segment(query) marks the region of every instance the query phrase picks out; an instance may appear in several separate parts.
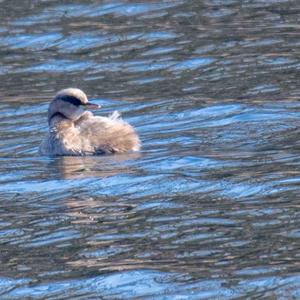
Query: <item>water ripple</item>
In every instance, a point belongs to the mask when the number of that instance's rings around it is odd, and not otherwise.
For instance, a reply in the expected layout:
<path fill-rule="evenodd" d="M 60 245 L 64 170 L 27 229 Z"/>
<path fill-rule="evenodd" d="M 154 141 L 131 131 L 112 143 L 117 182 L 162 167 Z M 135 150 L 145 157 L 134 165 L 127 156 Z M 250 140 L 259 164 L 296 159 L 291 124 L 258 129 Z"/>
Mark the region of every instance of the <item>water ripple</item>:
<path fill-rule="evenodd" d="M 251 1 L 225 0 L 143 2 L 122 0 L 102 3 L 43 1 L 0 1 L 1 86 L 0 121 L 0 240 L 1 247 L 0 299 L 138 299 L 190 299 L 299 298 L 300 290 L 297 265 L 299 258 L 299 173 L 300 93 L 298 76 L 300 47 L 297 3 L 293 0 Z M 108 115 L 116 110 L 137 129 L 143 144 L 142 152 L 119 155 L 82 157 L 42 157 L 38 155 L 38 146 L 47 129 L 47 106 L 56 91 L 69 86 L 81 87 L 94 102 L 103 105 L 96 115 Z"/>

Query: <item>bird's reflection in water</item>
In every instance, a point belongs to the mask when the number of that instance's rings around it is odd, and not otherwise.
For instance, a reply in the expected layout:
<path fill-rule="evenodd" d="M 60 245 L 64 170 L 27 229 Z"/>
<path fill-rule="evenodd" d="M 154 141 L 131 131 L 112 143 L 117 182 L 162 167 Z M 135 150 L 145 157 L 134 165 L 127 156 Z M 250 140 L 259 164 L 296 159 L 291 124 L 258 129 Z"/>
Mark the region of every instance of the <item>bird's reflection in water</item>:
<path fill-rule="evenodd" d="M 60 178 L 67 179 L 81 179 L 93 177 L 105 177 L 112 176 L 123 173 L 134 173 L 134 168 L 131 167 L 128 161 L 139 158 L 141 155 L 138 153 L 129 153 L 125 154 L 121 154 L 100 156 L 64 156 L 56 158 L 55 160 L 51 162 L 51 167 L 55 169 L 58 174 Z"/>
<path fill-rule="evenodd" d="M 138 153 L 132 153 L 130 154 L 122 154 L 99 156 L 72 156 L 58 157 L 52 160 L 48 170 L 56 173 L 57 178 L 73 181 L 70 190 L 70 194 L 64 198 L 63 204 L 63 212 L 65 219 L 69 220 L 70 228 L 76 228 L 76 233 L 81 237 L 77 239 L 77 243 L 84 245 L 82 248 L 89 249 L 81 252 L 79 256 L 69 257 L 66 267 L 71 267 L 75 269 L 97 268 L 97 270 L 115 270 L 111 266 L 109 259 L 111 256 L 127 252 L 129 248 L 119 246 L 118 240 L 115 231 L 120 231 L 121 236 L 118 237 L 123 239 L 122 228 L 136 218 L 135 204 L 123 202 L 118 195 L 105 195 L 106 186 L 101 191 L 97 184 L 102 179 L 112 177 L 110 182 L 118 181 L 118 175 L 131 174 L 139 172 L 135 167 L 135 160 L 142 156 Z M 130 265 L 127 260 L 120 259 L 115 269 L 122 270 L 126 270 L 130 268 L 136 268 L 137 263 L 135 262 Z M 87 179 L 87 183 L 88 189 L 82 189 L 82 180 Z M 91 183 L 95 183 L 96 195 L 91 191 Z M 78 180 L 78 189 L 75 187 Z M 99 237 L 99 234 L 104 236 L 103 238 Z"/>
<path fill-rule="evenodd" d="M 117 220 L 121 223 L 126 222 L 127 218 L 132 217 L 136 213 L 132 210 L 135 208 L 135 204 L 130 204 L 118 201 L 116 198 L 112 197 L 108 198 L 96 197 L 85 197 L 75 198 L 69 198 L 65 200 L 65 204 L 68 209 L 65 213 L 70 217 L 72 217 L 72 224 L 85 224 L 109 222 L 114 222 Z"/>
<path fill-rule="evenodd" d="M 79 270 L 86 269 L 106 272 L 119 271 L 126 271 L 132 269 L 142 269 L 148 266 L 145 262 L 145 258 L 132 258 L 126 254 L 132 250 L 132 246 L 138 238 L 144 237 L 144 233 L 136 232 L 136 226 L 132 228 L 132 224 L 138 222 L 137 212 L 135 208 L 137 204 L 128 203 L 121 201 L 116 197 L 94 197 L 89 196 L 85 197 L 76 197 L 65 199 L 65 204 L 67 208 L 65 212 L 72 224 L 72 228 L 77 227 L 83 236 L 78 242 L 83 244 L 81 248 L 83 249 L 80 253 L 69 258 L 66 264 L 74 270 Z"/>

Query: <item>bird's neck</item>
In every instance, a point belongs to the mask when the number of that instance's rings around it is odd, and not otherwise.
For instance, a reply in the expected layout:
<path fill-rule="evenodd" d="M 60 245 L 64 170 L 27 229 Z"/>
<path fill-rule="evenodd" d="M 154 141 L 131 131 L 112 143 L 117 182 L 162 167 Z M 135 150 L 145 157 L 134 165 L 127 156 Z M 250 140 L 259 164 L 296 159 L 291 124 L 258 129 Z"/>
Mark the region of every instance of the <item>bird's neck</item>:
<path fill-rule="evenodd" d="M 72 120 L 71 120 L 62 113 L 58 112 L 56 112 L 50 116 L 48 121 L 49 123 L 49 127 L 51 128 L 62 127 L 58 125 L 62 125 L 66 123 L 69 125 L 71 124 L 69 123 L 73 123 Z"/>
<path fill-rule="evenodd" d="M 49 124 L 50 122 L 53 118 L 58 117 L 65 119 L 68 119 L 65 115 L 59 112 L 55 112 L 55 113 L 51 115 L 49 119 Z"/>
<path fill-rule="evenodd" d="M 52 114 L 48 117 L 48 120 L 49 126 L 54 123 L 60 122 L 60 121 L 64 120 L 68 120 L 69 118 L 64 114 L 60 112 L 56 112 Z"/>

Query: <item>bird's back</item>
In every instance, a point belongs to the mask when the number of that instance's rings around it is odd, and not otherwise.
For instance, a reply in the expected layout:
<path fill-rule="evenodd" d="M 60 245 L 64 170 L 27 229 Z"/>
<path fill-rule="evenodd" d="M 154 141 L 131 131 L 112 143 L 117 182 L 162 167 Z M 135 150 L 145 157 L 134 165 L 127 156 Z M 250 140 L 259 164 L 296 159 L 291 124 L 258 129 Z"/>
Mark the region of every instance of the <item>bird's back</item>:
<path fill-rule="evenodd" d="M 138 136 L 135 131 L 133 127 L 118 117 L 116 113 L 110 117 L 106 117 L 94 116 L 90 113 L 85 115 L 81 118 L 75 123 L 75 127 L 78 128 L 80 136 L 83 142 L 84 143 L 88 143 L 90 147 L 94 149 L 94 154 L 101 153 L 113 153 L 117 152 L 138 151 L 140 148 L 140 142 Z"/>

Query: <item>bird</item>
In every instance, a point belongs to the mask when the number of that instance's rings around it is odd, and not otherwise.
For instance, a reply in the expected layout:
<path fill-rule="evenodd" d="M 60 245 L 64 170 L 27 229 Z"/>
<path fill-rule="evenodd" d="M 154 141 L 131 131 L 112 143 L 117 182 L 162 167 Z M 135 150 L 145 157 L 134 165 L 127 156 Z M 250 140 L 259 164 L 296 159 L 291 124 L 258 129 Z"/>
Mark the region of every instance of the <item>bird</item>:
<path fill-rule="evenodd" d="M 120 114 L 116 111 L 107 117 L 96 116 L 88 109 L 96 109 L 102 106 L 89 102 L 85 93 L 81 90 L 77 88 L 67 88 L 58 92 L 49 105 L 48 112 L 48 121 L 49 129 L 39 147 L 39 154 L 49 156 L 81 156 L 131 152 L 140 151 L 140 140 L 134 128 L 120 117 Z"/>

